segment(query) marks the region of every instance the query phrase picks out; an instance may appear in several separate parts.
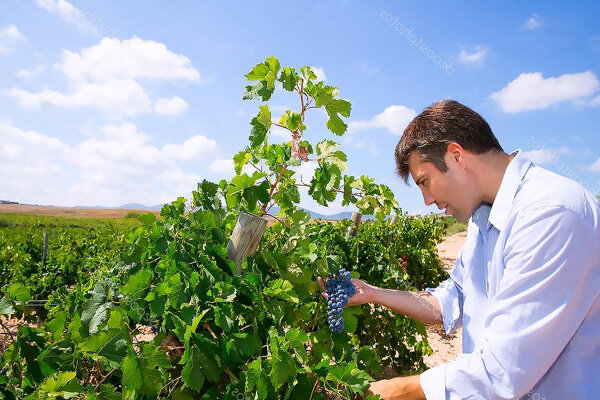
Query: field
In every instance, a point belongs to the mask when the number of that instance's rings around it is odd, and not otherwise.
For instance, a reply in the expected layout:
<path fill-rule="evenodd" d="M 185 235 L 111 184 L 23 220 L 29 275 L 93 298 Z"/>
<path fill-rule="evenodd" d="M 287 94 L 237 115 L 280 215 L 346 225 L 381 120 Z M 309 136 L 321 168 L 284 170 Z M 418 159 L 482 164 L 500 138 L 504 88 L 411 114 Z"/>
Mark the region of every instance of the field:
<path fill-rule="evenodd" d="M 49 216 L 75 218 L 123 218 L 128 215 L 138 215 L 142 213 L 148 212 L 148 210 L 137 210 L 112 208 L 104 209 L 77 208 L 71 207 L 62 207 L 35 205 L 17 204 L 0 204 L 0 214 L 19 214 L 45 216 Z M 153 212 L 158 215 L 158 212 L 154 211 Z"/>
<path fill-rule="evenodd" d="M 82 318 L 82 314 L 75 313 L 75 321 L 66 315 L 65 310 L 72 310 L 81 307 L 84 311 L 92 305 L 96 307 L 103 305 L 94 303 L 94 298 L 98 298 L 98 284 L 106 274 L 110 274 L 127 287 L 133 284 L 132 277 L 139 277 L 141 272 L 132 275 L 123 264 L 131 254 L 132 248 L 126 249 L 145 235 L 138 231 L 137 235 L 129 236 L 128 232 L 144 228 L 144 232 L 152 231 L 152 227 L 163 226 L 169 216 L 159 220 L 154 220 L 151 225 L 145 226 L 146 221 L 129 218 L 83 218 L 38 216 L 11 214 L 1 214 L 0 219 L 0 240 L 4 249 L 2 261 L 4 283 L 3 290 L 5 295 L 2 308 L 5 314 L 9 303 L 13 305 L 14 311 L 2 318 L 4 327 L 15 335 L 24 336 L 24 340 L 31 340 L 31 334 L 39 335 L 48 331 L 49 337 L 38 343 L 40 352 L 51 352 L 55 345 L 64 346 L 66 340 L 79 355 L 78 359 L 82 362 L 90 356 L 96 359 L 100 356 L 99 372 L 108 367 L 107 373 L 115 369 L 105 355 L 80 352 L 82 346 L 98 335 L 88 328 L 87 333 L 80 332 L 83 340 L 86 336 L 88 341 L 76 341 L 67 325 Z M 355 254 L 358 259 L 339 260 L 343 265 L 358 272 L 358 266 L 363 265 L 365 277 L 383 286 L 393 284 L 406 288 L 419 284 L 416 279 L 410 279 L 410 270 L 422 279 L 427 277 L 421 275 L 424 265 L 418 266 L 424 261 L 407 242 L 393 251 L 386 254 L 380 246 L 381 229 L 389 230 L 389 225 L 382 225 L 374 221 L 362 224 L 358 239 L 353 246 L 343 238 L 349 221 L 345 220 L 335 225 L 324 223 L 309 223 L 312 234 L 330 241 L 328 247 L 342 245 L 341 249 L 359 245 L 363 249 Z M 390 350 L 384 350 L 403 337 L 413 337 L 406 346 L 405 351 L 398 354 L 396 359 L 388 359 L 387 364 L 392 367 L 393 374 L 404 372 L 421 370 L 425 365 L 422 358 L 430 352 L 424 333 L 424 327 L 420 328 L 417 323 L 400 316 L 392 316 L 382 310 L 373 310 L 370 316 L 363 310 L 360 314 L 352 313 L 345 316 L 351 326 L 346 328 L 351 330 L 341 335 L 355 335 L 364 345 L 358 354 L 368 355 L 369 342 L 376 340 L 381 346 L 380 354 L 384 354 Z M 164 330 L 169 332 L 169 313 L 152 316 L 147 320 L 134 318 L 136 329 L 130 333 L 138 341 L 145 337 L 139 333 L 147 332 L 151 342 L 141 342 L 134 346 L 139 353 L 145 348 L 143 343 L 152 343 L 159 339 L 164 342 L 166 338 L 159 333 Z M 3 342 L 5 350 L 2 356 L 6 363 L 3 370 L 9 377 L 13 374 L 17 365 L 25 372 L 33 371 L 31 361 L 23 354 L 20 362 L 18 347 L 19 339 L 11 340 L 5 334 Z M 304 331 L 311 337 L 310 332 L 317 327 L 323 327 L 320 317 L 307 325 L 303 319 L 313 315 L 317 316 L 323 312 L 319 310 L 319 301 L 312 300 L 307 303 L 310 307 L 295 312 L 295 322 L 289 321 L 300 332 Z M 276 273 L 277 267 L 265 276 L 275 273 L 281 277 L 272 281 L 276 276 L 267 280 L 265 291 L 269 292 L 278 288 L 273 303 L 268 308 L 275 315 L 284 315 L 275 310 L 289 302 L 295 307 L 296 302 L 279 287 L 283 271 Z M 403 218 L 397 225 L 402 228 L 402 232 L 398 231 L 406 240 L 414 240 L 414 235 L 428 234 L 434 225 L 426 225 L 418 229 L 421 223 L 435 223 L 432 219 Z M 37 307 L 19 308 L 18 303 L 13 303 L 8 299 L 17 300 L 23 287 L 30 293 L 28 298 L 37 300 L 48 297 L 52 301 L 45 308 Z M 384 318 L 386 324 L 399 325 L 404 327 L 392 336 L 377 334 L 382 324 L 372 325 L 373 317 L 376 321 Z M 45 265 L 40 261 L 43 247 L 43 236 L 44 232 L 49 232 L 51 237 L 47 259 Z M 225 335 L 228 330 L 218 319 L 217 313 L 211 325 L 213 330 Z M 394 265 L 383 265 L 386 259 L 389 263 L 392 258 L 400 258 L 398 252 L 410 254 L 409 263 L 395 260 Z M 96 323 L 100 332 L 110 329 L 110 322 L 102 318 L 95 322 L 93 317 L 91 323 Z M 273 236 L 271 240 L 271 251 L 262 251 L 263 256 L 270 254 L 285 243 L 280 242 Z M 376 376 L 385 372 L 370 361 L 369 374 Z M 64 318 L 63 330 L 57 331 L 52 329 Z M 113 371 L 115 383 L 126 377 Z M 185 337 L 175 334 L 173 340 L 185 342 Z M 6 248 L 12 249 L 13 257 L 9 260 L 6 255 Z M 300 278 L 287 275 L 291 281 L 302 282 Z M 85 375 L 94 380 L 93 370 L 89 370 Z M 369 354 L 369 358 L 379 358 L 377 352 Z M 26 259 L 30 262 L 14 262 L 16 253 L 16 259 Z M 320 337 L 327 331 L 321 329 L 316 329 Z M 236 361 L 230 367 L 239 373 Z M 442 238 L 439 236 L 431 241 L 434 245 Z M 358 330 L 369 331 L 369 334 L 359 335 Z M 229 310 L 226 303 L 217 309 Z M 54 366 L 53 370 L 61 376 L 65 376 Z M 93 210 L 87 210 L 87 216 L 94 215 Z M 58 244 L 54 239 L 59 236 L 63 239 Z M 327 394 L 327 386 L 323 382 L 323 392 Z M 43 374 L 38 379 L 48 383 Z M 309 344 L 307 357 L 312 358 Z M 114 308 L 111 313 L 104 315 L 117 315 Z M 79 257 L 69 257 L 73 253 L 78 253 Z M 172 352 L 167 351 L 166 356 L 173 357 Z M 19 331 L 15 333 L 16 326 L 22 326 Z M 275 231 L 269 231 L 268 235 L 275 235 Z M 151 332 L 158 330 L 159 337 Z M 64 260 L 70 260 L 70 264 L 65 264 Z M 125 288 L 124 294 L 131 292 Z M 314 294 L 307 293 L 311 299 Z M 430 274 L 430 278 L 439 279 Z M 440 220 L 438 227 L 443 227 Z M 299 283 L 294 283 L 288 290 Z M 350 361 L 350 365 L 358 361 Z M 145 327 L 152 328 L 149 332 Z M 82 252 L 82 248 L 89 249 Z M 165 347 L 164 343 L 159 348 Z M 442 265 L 434 263 L 438 267 Z M 249 265 L 245 268 L 253 268 Z"/>

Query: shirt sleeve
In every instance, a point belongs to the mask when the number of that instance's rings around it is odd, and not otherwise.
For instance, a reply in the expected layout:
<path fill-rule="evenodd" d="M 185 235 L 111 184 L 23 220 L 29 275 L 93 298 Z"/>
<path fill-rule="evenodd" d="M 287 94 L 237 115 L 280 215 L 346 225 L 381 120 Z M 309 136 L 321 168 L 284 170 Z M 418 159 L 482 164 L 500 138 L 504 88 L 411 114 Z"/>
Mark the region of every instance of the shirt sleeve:
<path fill-rule="evenodd" d="M 463 283 L 463 274 L 464 268 L 462 260 L 463 248 L 460 252 L 449 278 L 443 282 L 436 288 L 427 288 L 426 291 L 434 296 L 438 301 L 440 305 L 444 329 L 447 334 L 451 334 L 462 326 L 462 317 L 464 300 L 462 287 Z"/>
<path fill-rule="evenodd" d="M 597 246 L 598 234 L 580 215 L 563 207 L 540 207 L 523 211 L 514 222 L 504 249 L 505 269 L 496 294 L 490 302 L 485 324 L 484 341 L 472 353 L 463 355 L 454 361 L 425 372 L 421 379 L 424 391 L 432 394 L 426 399 L 511 399 L 523 397 L 548 371 L 578 329 L 596 298 L 600 258 Z"/>

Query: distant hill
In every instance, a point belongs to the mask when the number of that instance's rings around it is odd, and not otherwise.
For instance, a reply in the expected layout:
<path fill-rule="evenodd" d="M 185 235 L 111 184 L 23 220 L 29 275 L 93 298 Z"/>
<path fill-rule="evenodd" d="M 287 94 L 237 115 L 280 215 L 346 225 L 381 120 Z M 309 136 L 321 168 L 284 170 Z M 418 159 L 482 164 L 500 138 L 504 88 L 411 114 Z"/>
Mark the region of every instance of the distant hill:
<path fill-rule="evenodd" d="M 73 208 L 86 209 L 116 209 L 137 210 L 146 210 L 159 211 L 164 206 L 162 205 L 147 206 L 142 204 L 136 203 L 129 203 L 118 206 L 114 207 L 102 206 L 76 206 Z"/>
<path fill-rule="evenodd" d="M 325 215 L 317 212 L 302 208 L 300 208 L 309 213 L 313 219 L 339 220 L 346 219 L 350 219 L 352 215 L 352 211 L 347 211 L 329 215 Z M 275 215 L 280 210 L 276 205 L 270 209 L 269 214 Z M 374 216 L 369 216 L 363 215 L 362 220 L 369 220 L 374 219 Z"/>

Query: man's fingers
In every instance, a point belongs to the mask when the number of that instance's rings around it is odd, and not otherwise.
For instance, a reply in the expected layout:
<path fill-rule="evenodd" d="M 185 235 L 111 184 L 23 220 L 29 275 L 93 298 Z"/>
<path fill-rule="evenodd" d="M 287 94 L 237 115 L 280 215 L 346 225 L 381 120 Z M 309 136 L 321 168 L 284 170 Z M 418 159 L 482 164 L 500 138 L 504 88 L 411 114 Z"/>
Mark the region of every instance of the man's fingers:
<path fill-rule="evenodd" d="M 326 291 L 324 283 L 322 278 L 320 277 L 318 277 L 317 280 L 322 290 L 322 292 L 321 294 L 323 298 L 327 299 L 327 294 L 324 292 Z"/>
<path fill-rule="evenodd" d="M 325 288 L 323 280 L 321 277 L 318 277 L 317 279 L 320 286 L 323 291 L 325 291 Z"/>

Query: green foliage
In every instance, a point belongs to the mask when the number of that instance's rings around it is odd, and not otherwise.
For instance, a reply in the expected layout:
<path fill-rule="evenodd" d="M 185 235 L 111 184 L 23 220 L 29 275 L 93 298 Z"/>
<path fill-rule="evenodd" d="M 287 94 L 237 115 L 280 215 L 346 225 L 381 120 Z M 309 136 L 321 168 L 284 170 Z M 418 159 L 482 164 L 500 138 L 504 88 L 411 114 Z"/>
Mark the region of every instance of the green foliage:
<path fill-rule="evenodd" d="M 100 257 L 94 273 L 73 283 L 73 292 L 57 290 L 53 295 L 59 302 L 40 329 L 23 325 L 6 351 L 0 355 L 0 398 L 152 399 L 159 398 L 212 399 L 216 398 L 291 399 L 362 398 L 367 385 L 380 373 L 383 361 L 404 374 L 423 370 L 422 356 L 430 351 L 422 324 L 379 308 L 355 307 L 344 310 L 345 327 L 343 333 L 332 333 L 327 326 L 326 304 L 315 278 L 342 266 L 375 285 L 412 290 L 437 283 L 443 276 L 434 248 L 443 235 L 443 226 L 436 217 L 412 218 L 404 216 L 395 227 L 383 221 L 388 214 L 400 211 L 391 190 L 366 176 L 344 175 L 348 159 L 335 142 L 326 138 L 313 145 L 304 139 L 306 110 L 323 107 L 328 117 L 326 125 L 333 134 L 343 135 L 351 108 L 349 102 L 338 98 L 338 89 L 319 82 L 309 67 L 282 67 L 274 56 L 255 66 L 246 76 L 250 82 L 243 98 L 269 100 L 277 86 L 299 95 L 300 112 L 286 111 L 276 123 L 289 131 L 292 140 L 281 144 L 269 144 L 269 132 L 273 123 L 267 103 L 260 106 L 258 114 L 252 120 L 248 146 L 234 156 L 236 176 L 229 181 L 199 183 L 189 202 L 181 197 L 163 207 L 158 218 L 150 212 L 139 216 L 125 242 L 87 256 Z M 278 220 L 266 233 L 255 255 L 243 261 L 241 277 L 227 255 L 227 245 L 240 211 L 264 213 L 275 203 L 281 208 Z M 346 238 L 347 221 L 336 225 L 311 222 L 310 215 L 297 207 L 300 200 L 298 186 L 307 185 L 311 196 L 325 206 L 341 194 L 345 205 L 355 204 L 363 213 L 374 214 L 377 220 L 363 224 L 357 237 Z M 6 286 L 0 308 L 2 314 L 24 314 L 22 303 L 30 298 L 29 288 L 38 289 L 31 281 Z M 296 180 L 294 169 L 304 162 L 317 162 L 316 174 L 308 185 Z M 139 330 L 150 327 L 155 334 L 151 340 L 139 341 Z M 401 254 L 410 259 L 405 270 L 398 266 Z M 247 163 L 257 170 L 251 174 L 241 171 Z M 104 240 L 115 242 L 113 232 Z M 82 299 L 71 293 L 87 293 Z M 38 262 L 39 274 L 46 271 Z M 8 266 L 16 267 L 12 257 Z"/>
<path fill-rule="evenodd" d="M 443 221 L 446 231 L 446 235 L 452 235 L 457 233 L 466 231 L 467 227 L 467 223 L 463 223 L 459 222 L 453 217 L 452 217 L 444 216 L 446 217 L 442 217 Z"/>
<path fill-rule="evenodd" d="M 338 137 L 348 130 L 344 118 L 350 117 L 351 103 L 339 97 L 339 89 L 317 80 L 316 76 L 309 66 L 300 67 L 299 71 L 291 67 L 281 67 L 277 58 L 270 57 L 253 67 L 246 77 L 252 84 L 247 86 L 243 99 L 260 99 L 268 102 L 278 82 L 284 90 L 295 93 L 300 103 L 297 111 L 286 110 L 276 122 L 272 121 L 272 116 L 267 103 L 259 106 L 259 111 L 252 120 L 248 147 L 234 156 L 234 164 L 237 175 L 228 187 L 228 205 L 235 209 L 246 209 L 264 215 L 274 203 L 280 205 L 280 217 L 291 217 L 300 199 L 297 186 L 309 186 L 308 194 L 319 204 L 326 205 L 333 201 L 341 194 L 345 205 L 355 204 L 363 214 L 374 214 L 381 221 L 391 213 L 400 211 L 391 190 L 385 185 L 376 183 L 365 175 L 358 178 L 344 174 L 347 168 L 347 158 L 344 152 L 338 149 L 339 144 L 329 139 L 324 139 L 314 145 L 305 140 L 304 133 L 307 129 L 305 118 L 308 110 L 322 108 L 328 116 L 326 127 Z M 303 162 L 317 162 L 316 170 L 309 183 L 298 182 L 294 169 Z M 274 124 L 290 132 L 290 141 L 280 144 L 270 144 L 269 133 Z M 241 173 L 243 165 L 250 165 L 257 171 L 251 176 Z M 316 152 L 316 159 L 308 158 Z"/>
<path fill-rule="evenodd" d="M 106 267 L 120 258 L 127 245 L 127 235 L 138 221 L 121 219 L 76 219 L 60 217 L 17 215 L 6 214 L 1 218 L 7 223 L 0 227 L 0 287 L 10 283 L 21 283 L 29 289 L 34 299 L 45 299 L 56 290 L 89 282 L 90 276 Z M 45 233 L 48 233 L 48 250 L 46 262 L 42 261 Z"/>
<path fill-rule="evenodd" d="M 130 211 L 125 214 L 124 218 L 128 218 L 137 219 L 141 214 L 141 213 L 134 211 Z"/>

